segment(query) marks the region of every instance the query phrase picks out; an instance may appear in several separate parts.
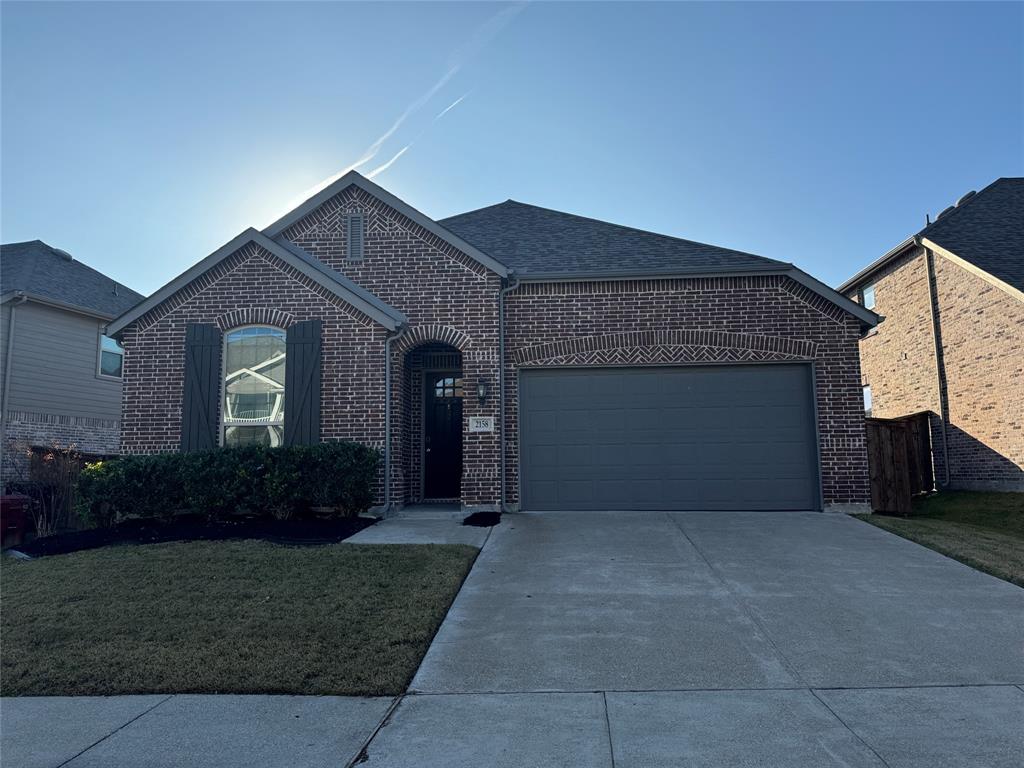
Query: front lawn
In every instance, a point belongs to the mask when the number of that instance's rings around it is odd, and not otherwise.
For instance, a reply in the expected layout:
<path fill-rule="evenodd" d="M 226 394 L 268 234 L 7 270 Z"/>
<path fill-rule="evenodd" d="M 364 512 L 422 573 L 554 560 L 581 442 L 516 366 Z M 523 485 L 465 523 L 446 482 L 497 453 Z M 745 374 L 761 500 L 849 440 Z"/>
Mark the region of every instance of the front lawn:
<path fill-rule="evenodd" d="M 915 501 L 912 517 L 904 518 L 876 515 L 862 515 L 861 519 L 942 553 L 977 569 L 1024 587 L 1024 493 L 948 492 Z"/>
<path fill-rule="evenodd" d="M 2 648 L 1 695 L 98 695 L 177 692 L 378 695 L 399 693 L 406 688 L 478 552 L 474 547 L 458 545 L 347 545 L 296 547 L 250 542 L 198 542 L 112 547 L 25 562 L 5 559 L 1 567 L 0 644 Z"/>

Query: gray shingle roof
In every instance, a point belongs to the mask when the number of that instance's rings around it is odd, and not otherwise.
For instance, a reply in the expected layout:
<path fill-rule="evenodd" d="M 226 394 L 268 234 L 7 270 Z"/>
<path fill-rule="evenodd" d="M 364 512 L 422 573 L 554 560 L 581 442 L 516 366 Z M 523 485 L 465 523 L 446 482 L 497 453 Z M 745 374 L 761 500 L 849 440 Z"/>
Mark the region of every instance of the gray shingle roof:
<path fill-rule="evenodd" d="M 521 275 L 533 276 L 576 273 L 585 274 L 610 273 L 672 273 L 775 269 L 790 265 L 760 256 L 645 231 L 508 200 L 499 204 L 439 220 L 441 225 Z"/>
<path fill-rule="evenodd" d="M 87 309 L 108 317 L 115 317 L 142 300 L 143 296 L 82 263 L 71 258 L 67 253 L 52 247 L 39 240 L 0 245 L 0 295 L 15 291 Z"/>
<path fill-rule="evenodd" d="M 1024 290 L 1024 178 L 1000 178 L 924 229 L 920 235 L 1017 289 Z"/>

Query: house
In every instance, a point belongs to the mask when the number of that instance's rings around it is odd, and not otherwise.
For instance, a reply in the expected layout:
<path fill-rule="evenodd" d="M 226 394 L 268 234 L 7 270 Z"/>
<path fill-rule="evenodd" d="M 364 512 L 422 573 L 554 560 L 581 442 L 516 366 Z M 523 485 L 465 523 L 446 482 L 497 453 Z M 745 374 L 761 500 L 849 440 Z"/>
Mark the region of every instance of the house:
<path fill-rule="evenodd" d="M 841 285 L 839 291 L 886 318 L 859 343 L 865 403 L 873 417 L 894 418 L 924 411 L 930 412 L 935 480 L 941 487 L 981 490 L 1024 490 L 1024 178 L 1001 178 L 977 193 L 968 193 L 927 225 Z"/>
<path fill-rule="evenodd" d="M 0 425 L 4 480 L 26 469 L 22 448 L 73 444 L 85 454 L 108 455 L 118 452 L 123 352 L 118 342 L 102 333 L 105 325 L 144 297 L 75 259 L 63 251 L 38 240 L 0 245 L 0 369 L 4 378 Z"/>
<path fill-rule="evenodd" d="M 466 509 L 581 510 L 702 509 L 809 509 L 863 507 L 869 497 L 857 343 L 878 316 L 787 263 L 510 201 L 436 222 L 352 171 L 262 231 L 244 232 L 107 326 L 125 348 L 121 449 L 126 454 L 205 449 L 256 442 L 273 445 L 346 439 L 378 447 L 385 455 L 378 501 L 386 508 L 427 501 L 460 502 Z"/>

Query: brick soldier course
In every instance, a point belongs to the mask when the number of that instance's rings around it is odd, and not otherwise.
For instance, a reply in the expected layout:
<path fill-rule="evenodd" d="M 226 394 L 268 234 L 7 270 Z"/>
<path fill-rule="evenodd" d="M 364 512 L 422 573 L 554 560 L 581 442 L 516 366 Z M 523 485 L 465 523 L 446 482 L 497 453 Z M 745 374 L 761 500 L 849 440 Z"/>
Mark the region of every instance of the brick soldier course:
<path fill-rule="evenodd" d="M 522 368 L 800 361 L 813 363 L 822 501 L 827 506 L 866 504 L 868 492 L 857 340 L 877 318 L 788 264 L 509 202 L 435 223 L 353 171 L 261 233 L 250 230 L 113 323 L 109 330 L 121 338 L 126 350 L 121 445 L 124 454 L 175 451 L 181 449 L 185 379 L 185 335 L 189 324 L 202 323 L 224 331 L 247 324 L 283 328 L 314 318 L 322 322 L 320 437 L 324 440 L 355 440 L 389 452 L 390 478 L 385 492 L 383 476 L 377 501 L 398 506 L 423 500 L 423 412 L 425 373 L 441 365 L 458 365 L 464 385 L 460 500 L 466 508 L 517 508 L 519 501 L 518 375 Z M 477 416 L 493 419 L 493 431 L 470 431 L 466 425 Z M 386 407 L 385 380 L 391 375 L 390 414 Z M 481 381 L 489 390 L 482 403 L 475 390 Z M 356 251 L 347 228 L 359 225 Z M 390 375 L 384 361 L 390 349 Z"/>

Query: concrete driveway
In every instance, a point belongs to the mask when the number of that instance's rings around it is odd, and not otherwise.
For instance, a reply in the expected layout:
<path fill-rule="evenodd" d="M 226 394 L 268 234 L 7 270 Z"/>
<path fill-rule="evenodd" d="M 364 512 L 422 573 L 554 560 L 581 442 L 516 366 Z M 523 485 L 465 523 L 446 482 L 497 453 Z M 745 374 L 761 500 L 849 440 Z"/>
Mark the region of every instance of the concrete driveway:
<path fill-rule="evenodd" d="M 475 534 L 484 547 L 405 697 L 386 698 L 184 696 L 93 699 L 5 699 L 1 703 L 4 766 L 368 766 L 673 768 L 680 766 L 959 768 L 1020 768 L 1024 757 L 1024 591 L 852 518 L 814 513 L 557 513 L 506 516 L 499 527 Z M 378 541 L 434 541 L 467 535 L 457 521 L 397 520 L 375 532 Z"/>
<path fill-rule="evenodd" d="M 411 685 L 410 691 L 367 748 L 367 766 L 442 765 L 749 766 L 1020 766 L 1024 758 L 1024 636 L 1024 591 L 852 518 L 814 513 L 727 514 L 719 513 L 551 513 L 509 516 L 494 530 Z"/>

